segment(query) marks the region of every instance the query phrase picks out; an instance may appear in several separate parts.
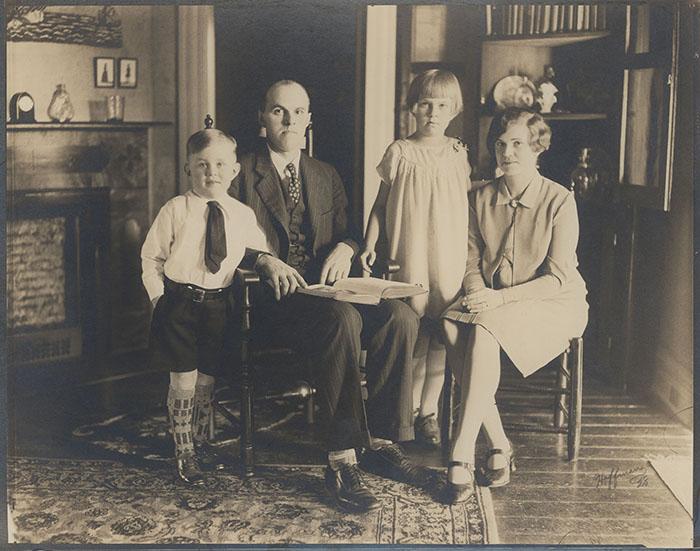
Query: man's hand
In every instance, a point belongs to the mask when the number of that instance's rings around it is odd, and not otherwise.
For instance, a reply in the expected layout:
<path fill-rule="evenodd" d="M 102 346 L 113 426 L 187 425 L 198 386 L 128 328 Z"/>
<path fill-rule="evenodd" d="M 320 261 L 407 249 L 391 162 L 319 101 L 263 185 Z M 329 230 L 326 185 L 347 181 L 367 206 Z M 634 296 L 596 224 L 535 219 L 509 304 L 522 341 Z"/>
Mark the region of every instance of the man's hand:
<path fill-rule="evenodd" d="M 320 279 L 320 284 L 333 284 L 338 280 L 349 276 L 354 250 L 350 246 L 345 243 L 341 242 L 334 248 L 323 263 Z"/>
<path fill-rule="evenodd" d="M 360 255 L 360 260 L 363 271 L 367 272 L 371 274 L 373 265 L 376 259 L 376 251 L 372 249 L 364 249 Z"/>
<path fill-rule="evenodd" d="M 504 304 L 504 299 L 503 294 L 500 290 L 496 290 L 488 288 L 485 288 L 468 294 L 463 298 L 461 303 L 463 308 L 467 311 L 473 313 L 477 313 L 496 308 Z"/>
<path fill-rule="evenodd" d="M 255 266 L 256 271 L 265 279 L 266 283 L 272 287 L 277 301 L 283 296 L 291 295 L 300 287 L 307 288 L 307 284 L 301 275 L 293 268 L 281 260 L 269 254 L 265 254 L 260 257 Z"/>

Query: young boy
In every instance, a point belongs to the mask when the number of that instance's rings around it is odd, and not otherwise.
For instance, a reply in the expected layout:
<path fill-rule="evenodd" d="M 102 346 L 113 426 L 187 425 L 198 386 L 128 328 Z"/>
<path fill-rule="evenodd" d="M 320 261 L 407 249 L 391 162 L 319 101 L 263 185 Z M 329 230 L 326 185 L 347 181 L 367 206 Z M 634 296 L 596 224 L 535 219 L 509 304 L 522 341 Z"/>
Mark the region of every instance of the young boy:
<path fill-rule="evenodd" d="M 208 128 L 192 135 L 187 142 L 187 162 L 184 168 L 191 187 L 189 191 L 168 201 L 161 209 L 148 233 L 141 251 L 143 282 L 154 308 L 150 344 L 153 366 L 171 371 L 167 405 L 174 440 L 178 475 L 185 483 L 202 484 L 204 470 L 221 467 L 216 454 L 206 440 L 216 372 L 222 361 L 230 306 L 229 289 L 236 269 L 245 255 L 249 258 L 267 249 L 265 238 L 251 209 L 228 195 L 228 187 L 240 169 L 236 154 L 236 140 L 219 130 Z"/>

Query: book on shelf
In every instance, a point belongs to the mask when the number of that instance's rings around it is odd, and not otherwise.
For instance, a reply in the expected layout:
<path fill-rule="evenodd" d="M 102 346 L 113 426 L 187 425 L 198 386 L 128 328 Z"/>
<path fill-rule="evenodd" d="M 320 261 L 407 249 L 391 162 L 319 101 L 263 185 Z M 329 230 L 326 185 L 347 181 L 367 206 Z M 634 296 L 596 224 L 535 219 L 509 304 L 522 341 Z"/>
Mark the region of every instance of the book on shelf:
<path fill-rule="evenodd" d="M 566 7 L 567 15 L 566 30 L 570 32 L 575 31 L 575 5 L 567 5 Z"/>
<path fill-rule="evenodd" d="M 551 6 L 551 13 L 550 32 L 556 32 L 560 31 L 559 24 L 559 5 L 555 4 L 555 5 Z"/>
<path fill-rule="evenodd" d="M 485 8 L 485 34 L 488 36 L 493 33 L 492 19 L 493 11 L 493 6 L 487 4 Z"/>
<path fill-rule="evenodd" d="M 544 5 L 542 10 L 541 33 L 545 34 L 550 32 L 551 5 Z"/>
<path fill-rule="evenodd" d="M 345 302 L 374 305 L 379 304 L 381 300 L 406 298 L 423 294 L 428 291 L 416 284 L 392 281 L 370 277 L 349 277 L 337 281 L 332 285 L 316 284 L 303 288 L 299 288 L 297 292 L 304 294 Z"/>

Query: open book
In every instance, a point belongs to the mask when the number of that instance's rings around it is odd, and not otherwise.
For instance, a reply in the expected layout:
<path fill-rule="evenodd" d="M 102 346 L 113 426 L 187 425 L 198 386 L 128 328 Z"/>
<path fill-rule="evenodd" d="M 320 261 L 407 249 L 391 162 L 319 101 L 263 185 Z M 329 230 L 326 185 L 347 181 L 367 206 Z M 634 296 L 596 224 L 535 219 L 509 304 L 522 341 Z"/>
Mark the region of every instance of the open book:
<path fill-rule="evenodd" d="M 427 291 L 417 284 L 390 281 L 376 278 L 351 277 L 336 281 L 334 285 L 313 284 L 305 288 L 299 288 L 297 292 L 304 294 L 328 298 L 340 301 L 362 304 L 369 304 L 376 305 L 383 299 L 405 298 L 426 293 Z"/>

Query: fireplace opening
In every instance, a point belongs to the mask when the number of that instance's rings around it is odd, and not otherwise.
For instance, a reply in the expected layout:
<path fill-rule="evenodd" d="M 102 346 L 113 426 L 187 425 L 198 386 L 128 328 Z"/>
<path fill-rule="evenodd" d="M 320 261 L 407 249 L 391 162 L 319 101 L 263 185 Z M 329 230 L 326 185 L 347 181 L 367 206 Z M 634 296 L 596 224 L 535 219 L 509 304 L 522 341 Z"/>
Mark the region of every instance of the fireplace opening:
<path fill-rule="evenodd" d="M 66 189 L 62 190 L 14 192 L 9 196 L 7 231 L 7 312 L 9 364 L 14 365 L 43 364 L 69 360 L 93 359 L 108 348 L 108 301 L 102 285 L 106 280 L 109 245 L 109 189 Z"/>

